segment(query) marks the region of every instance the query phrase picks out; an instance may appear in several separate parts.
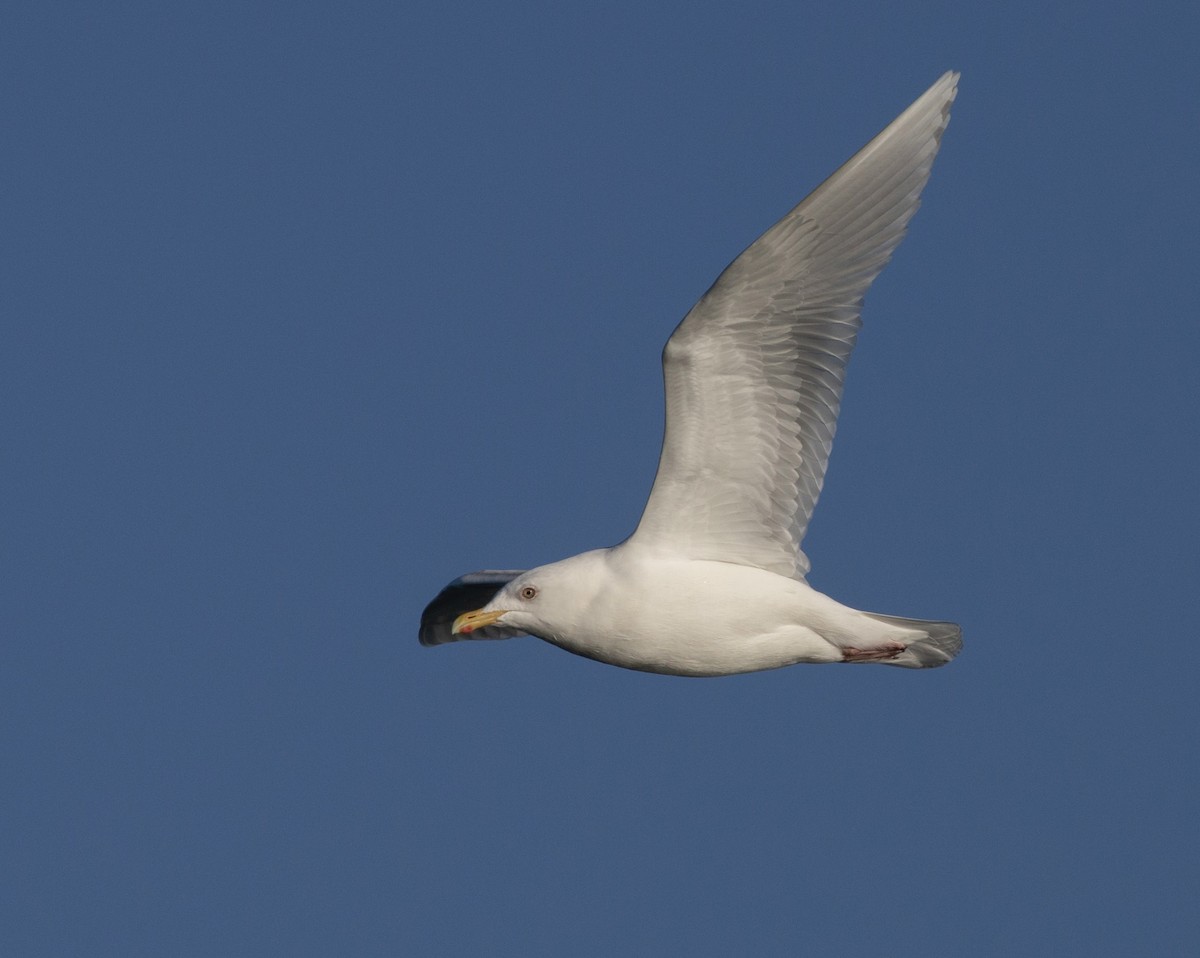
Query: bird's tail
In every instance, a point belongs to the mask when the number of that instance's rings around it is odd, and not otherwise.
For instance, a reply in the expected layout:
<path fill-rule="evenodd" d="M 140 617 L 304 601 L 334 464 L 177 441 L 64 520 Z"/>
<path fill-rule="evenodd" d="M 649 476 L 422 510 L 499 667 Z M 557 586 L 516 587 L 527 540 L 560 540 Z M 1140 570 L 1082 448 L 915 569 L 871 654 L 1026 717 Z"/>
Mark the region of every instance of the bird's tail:
<path fill-rule="evenodd" d="M 895 626 L 924 633 L 923 637 L 909 643 L 903 652 L 891 659 L 881 660 L 881 664 L 910 668 L 934 668 L 946 664 L 958 654 L 962 646 L 962 630 L 956 623 L 915 619 L 872 613 L 864 613 L 874 619 Z"/>

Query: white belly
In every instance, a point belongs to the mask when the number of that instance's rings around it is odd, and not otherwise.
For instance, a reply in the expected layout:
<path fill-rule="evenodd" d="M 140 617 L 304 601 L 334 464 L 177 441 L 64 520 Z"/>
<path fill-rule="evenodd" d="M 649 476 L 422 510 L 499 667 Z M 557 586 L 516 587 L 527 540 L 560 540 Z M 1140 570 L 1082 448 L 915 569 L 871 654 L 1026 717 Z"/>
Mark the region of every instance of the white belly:
<path fill-rule="evenodd" d="M 869 633 L 888 628 L 812 589 L 805 583 L 754 568 L 724 563 L 664 559 L 625 561 L 615 549 L 609 565 L 613 575 L 588 606 L 587 613 L 567 634 L 542 637 L 569 651 L 612 664 L 645 671 L 694 676 L 719 675 L 776 668 L 803 662 L 814 663 L 841 661 L 843 648 L 881 640 Z"/>

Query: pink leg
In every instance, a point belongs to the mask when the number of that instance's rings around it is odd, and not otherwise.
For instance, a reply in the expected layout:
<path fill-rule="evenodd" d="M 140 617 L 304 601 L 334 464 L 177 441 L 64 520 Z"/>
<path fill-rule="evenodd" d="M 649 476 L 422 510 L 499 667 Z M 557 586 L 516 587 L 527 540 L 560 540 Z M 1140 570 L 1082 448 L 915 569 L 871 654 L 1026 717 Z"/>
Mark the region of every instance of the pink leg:
<path fill-rule="evenodd" d="M 883 646 L 871 649 L 844 648 L 842 651 L 843 657 L 842 661 L 851 662 L 887 661 L 895 658 L 907 648 L 902 644 L 897 642 L 890 642 Z"/>

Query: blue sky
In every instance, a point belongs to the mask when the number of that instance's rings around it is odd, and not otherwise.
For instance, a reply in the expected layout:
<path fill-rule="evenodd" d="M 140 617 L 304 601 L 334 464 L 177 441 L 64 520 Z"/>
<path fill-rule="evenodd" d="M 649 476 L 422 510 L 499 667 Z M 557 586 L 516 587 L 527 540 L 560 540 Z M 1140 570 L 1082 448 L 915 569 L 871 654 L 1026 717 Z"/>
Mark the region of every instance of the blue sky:
<path fill-rule="evenodd" d="M 6 955 L 1079 955 L 1192 955 L 1197 945 L 1197 535 L 1198 431 L 1196 10 L 1189 4 L 608 3 L 39 4 L 9 12 L 2 47 L 0 430 L 4 574 L 0 579 L 0 950 Z M 716 680 L 671 679 L 602 667 L 530 639 L 421 649 L 415 638 L 420 609 L 449 578 L 480 567 L 529 567 L 626 537 L 653 480 L 662 425 L 659 351 L 670 330 L 726 263 L 950 67 L 963 73 L 953 119 L 912 232 L 869 296 L 824 493 L 806 541 L 815 586 L 858 608 L 962 622 L 966 650 L 944 670 L 808 667 Z"/>

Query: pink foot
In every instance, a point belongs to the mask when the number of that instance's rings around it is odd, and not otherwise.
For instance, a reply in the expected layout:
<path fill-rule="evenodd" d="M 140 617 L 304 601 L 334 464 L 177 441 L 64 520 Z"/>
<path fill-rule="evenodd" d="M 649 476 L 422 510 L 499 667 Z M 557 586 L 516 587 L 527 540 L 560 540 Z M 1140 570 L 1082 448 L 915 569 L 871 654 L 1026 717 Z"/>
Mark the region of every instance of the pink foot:
<path fill-rule="evenodd" d="M 887 661 L 895 658 L 907 648 L 902 644 L 897 642 L 890 642 L 883 646 L 871 649 L 844 648 L 842 651 L 843 657 L 842 661 L 851 662 Z"/>

